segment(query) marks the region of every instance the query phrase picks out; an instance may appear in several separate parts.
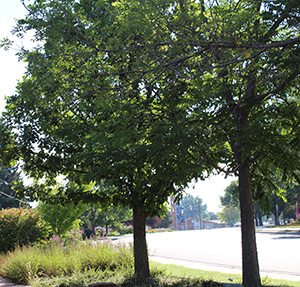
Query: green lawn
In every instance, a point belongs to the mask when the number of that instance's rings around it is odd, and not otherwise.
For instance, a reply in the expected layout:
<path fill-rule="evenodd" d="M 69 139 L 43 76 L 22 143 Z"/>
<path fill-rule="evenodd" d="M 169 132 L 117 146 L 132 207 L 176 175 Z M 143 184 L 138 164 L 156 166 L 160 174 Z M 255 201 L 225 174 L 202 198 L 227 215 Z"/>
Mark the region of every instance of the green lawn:
<path fill-rule="evenodd" d="M 230 274 L 212 271 L 206 271 L 195 269 L 188 268 L 181 266 L 164 264 L 155 262 L 151 262 L 151 266 L 155 266 L 156 268 L 164 270 L 165 274 L 172 277 L 199 278 L 206 280 L 210 280 L 215 282 L 226 283 L 234 283 L 238 284 L 242 282 L 242 276 L 238 274 Z M 291 281 L 283 280 L 268 278 L 262 278 L 262 282 L 264 286 L 282 286 L 300 287 L 300 281 L 294 282 L 296 281 Z"/>

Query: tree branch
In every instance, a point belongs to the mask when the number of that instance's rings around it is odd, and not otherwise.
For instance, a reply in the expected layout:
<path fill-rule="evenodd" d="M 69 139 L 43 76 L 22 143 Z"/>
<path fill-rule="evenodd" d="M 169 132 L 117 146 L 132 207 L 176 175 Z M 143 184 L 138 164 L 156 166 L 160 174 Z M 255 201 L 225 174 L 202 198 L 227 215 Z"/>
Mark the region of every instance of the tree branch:
<path fill-rule="evenodd" d="M 300 74 L 300 68 L 299 70 L 293 71 L 290 75 L 290 76 L 285 79 L 278 87 L 267 93 L 265 93 L 259 96 L 253 98 L 251 101 L 252 102 L 255 104 L 260 102 L 270 95 L 274 95 L 282 90 L 293 80 Z"/>

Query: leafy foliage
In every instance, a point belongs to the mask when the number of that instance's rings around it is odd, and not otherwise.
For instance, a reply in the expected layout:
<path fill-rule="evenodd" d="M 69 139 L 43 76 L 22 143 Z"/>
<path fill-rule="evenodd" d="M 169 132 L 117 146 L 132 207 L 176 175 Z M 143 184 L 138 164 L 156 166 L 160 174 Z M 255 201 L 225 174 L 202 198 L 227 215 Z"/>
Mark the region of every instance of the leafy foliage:
<path fill-rule="evenodd" d="M 20 206 L 27 207 L 25 206 L 30 207 L 29 206 L 26 202 L 16 198 L 16 193 L 13 189 L 15 185 L 16 182 L 20 182 L 21 181 L 20 172 L 17 165 L 15 166 L 1 169 L 0 172 L 0 209 L 5 208 L 16 208 Z"/>
<path fill-rule="evenodd" d="M 226 187 L 224 196 L 220 196 L 221 205 L 224 207 L 231 205 L 237 207 L 239 207 L 238 187 L 238 182 L 236 181 L 232 181 L 229 186 Z"/>
<path fill-rule="evenodd" d="M 126 221 L 132 219 L 132 211 L 125 207 L 118 205 L 114 205 L 107 208 L 97 208 L 97 205 L 92 205 L 84 212 L 80 218 L 81 222 L 81 226 L 85 228 L 94 228 L 97 226 L 102 226 L 106 227 L 106 234 L 109 227 L 119 227 L 122 225 L 122 221 Z"/>
<path fill-rule="evenodd" d="M 298 94 L 299 86 L 299 6 L 297 0 L 247 1 L 143 1 L 143 5 L 138 1 L 82 1 L 61 0 L 57 1 L 36 1 L 31 5 L 26 19 L 19 21 L 17 32 L 35 29 L 35 40 L 40 41 L 39 45 L 31 51 L 22 51 L 21 56 L 29 63 L 26 75 L 18 87 L 18 94 L 9 98 L 5 120 L 7 129 L 19 131 L 18 143 L 20 148 L 12 158 L 21 156 L 25 163 L 25 170 L 35 177 L 52 179 L 61 172 L 78 184 L 99 183 L 103 179 L 116 188 L 110 193 L 92 192 L 76 192 L 73 197 L 102 200 L 106 199 L 136 208 L 150 216 L 156 213 L 169 195 L 179 193 L 189 180 L 196 177 L 204 177 L 214 169 L 219 172 L 234 173 L 239 176 L 239 189 L 244 251 L 253 255 L 243 257 L 253 261 L 245 263 L 245 286 L 261 286 L 256 254 L 251 183 L 251 176 L 259 180 L 276 168 L 283 170 L 285 179 L 295 176 L 295 169 L 299 169 L 299 124 L 300 114 Z M 257 197 L 264 195 L 258 192 Z"/>
<path fill-rule="evenodd" d="M 5 252 L 14 250 L 18 246 L 23 246 L 32 243 L 41 241 L 45 239 L 49 234 L 49 230 L 36 212 L 30 209 L 18 208 L 13 208 L 9 209 L 4 209 L 0 210 L 0 252 Z"/>
<path fill-rule="evenodd" d="M 228 205 L 229 206 L 225 206 L 219 214 L 219 218 L 222 222 L 226 222 L 227 223 L 231 226 L 233 226 L 236 222 L 240 221 L 240 215 L 239 210 L 236 206 Z"/>
<path fill-rule="evenodd" d="M 157 226 L 157 228 L 167 228 L 171 227 L 173 222 L 173 218 L 172 214 L 170 210 L 168 210 L 165 215 L 162 219 L 162 220 Z"/>
<path fill-rule="evenodd" d="M 64 205 L 58 204 L 53 204 L 41 203 L 37 206 L 36 210 L 41 217 L 51 228 L 52 233 L 56 235 L 61 236 L 65 234 L 66 232 L 70 231 L 74 228 L 79 228 L 79 224 L 80 222 L 79 218 L 84 211 L 86 210 L 87 206 L 82 203 L 75 203 L 70 202 Z"/>

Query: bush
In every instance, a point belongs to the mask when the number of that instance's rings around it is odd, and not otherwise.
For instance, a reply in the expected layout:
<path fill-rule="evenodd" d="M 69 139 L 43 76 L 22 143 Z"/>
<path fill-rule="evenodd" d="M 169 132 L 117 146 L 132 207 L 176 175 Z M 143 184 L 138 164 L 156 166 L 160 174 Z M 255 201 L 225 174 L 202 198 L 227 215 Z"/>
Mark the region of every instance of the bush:
<path fill-rule="evenodd" d="M 31 209 L 18 208 L 12 208 L 10 209 L 4 209 L 0 210 L 0 252 L 5 252 L 14 250 L 16 246 L 22 246 L 27 245 L 31 243 L 40 241 L 44 239 L 49 235 L 49 231 L 45 223 L 41 219 L 39 215 Z"/>
<path fill-rule="evenodd" d="M 129 234 L 133 234 L 133 226 L 123 226 L 117 229 L 117 231 L 121 234 L 119 235 Z"/>

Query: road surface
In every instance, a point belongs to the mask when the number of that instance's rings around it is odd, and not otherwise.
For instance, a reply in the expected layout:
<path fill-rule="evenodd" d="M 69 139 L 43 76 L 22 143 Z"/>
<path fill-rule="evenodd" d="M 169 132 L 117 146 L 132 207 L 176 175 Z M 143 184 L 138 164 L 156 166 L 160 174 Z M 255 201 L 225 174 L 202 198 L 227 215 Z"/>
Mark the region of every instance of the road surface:
<path fill-rule="evenodd" d="M 218 229 L 168 232 L 146 234 L 150 258 L 151 260 L 169 264 L 175 264 L 197 269 L 218 271 L 229 273 L 241 273 L 242 268 L 241 247 L 241 233 L 240 228 L 226 228 Z M 259 232 L 256 234 L 257 242 L 259 263 L 261 276 L 289 280 L 300 281 L 300 233 L 275 233 Z M 132 237 L 126 237 L 119 240 L 122 242 L 128 242 L 132 241 Z"/>

